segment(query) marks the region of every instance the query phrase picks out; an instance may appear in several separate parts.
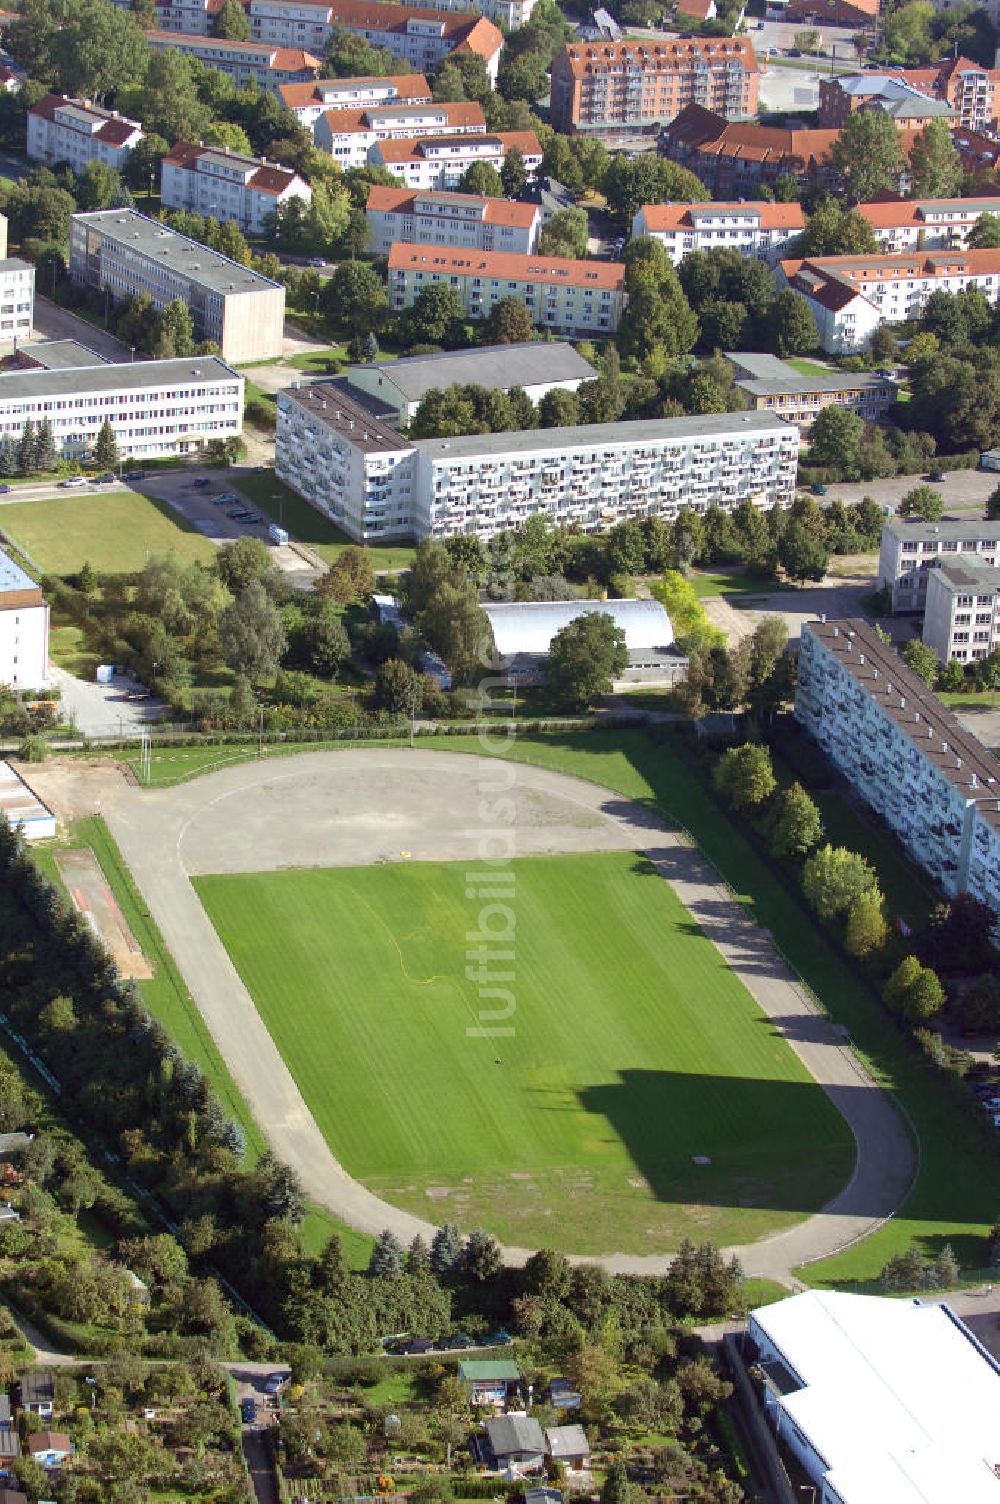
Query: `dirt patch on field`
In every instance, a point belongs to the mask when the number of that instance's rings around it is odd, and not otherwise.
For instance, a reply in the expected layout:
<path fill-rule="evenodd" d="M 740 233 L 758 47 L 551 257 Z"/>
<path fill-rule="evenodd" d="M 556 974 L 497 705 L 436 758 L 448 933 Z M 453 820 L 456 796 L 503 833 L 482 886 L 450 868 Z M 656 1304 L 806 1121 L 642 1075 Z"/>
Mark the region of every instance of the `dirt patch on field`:
<path fill-rule="evenodd" d="M 60 875 L 76 907 L 84 916 L 110 953 L 121 975 L 126 978 L 151 979 L 153 970 L 140 948 L 117 904 L 93 852 L 88 849 L 71 849 L 57 852 L 55 858 Z"/>

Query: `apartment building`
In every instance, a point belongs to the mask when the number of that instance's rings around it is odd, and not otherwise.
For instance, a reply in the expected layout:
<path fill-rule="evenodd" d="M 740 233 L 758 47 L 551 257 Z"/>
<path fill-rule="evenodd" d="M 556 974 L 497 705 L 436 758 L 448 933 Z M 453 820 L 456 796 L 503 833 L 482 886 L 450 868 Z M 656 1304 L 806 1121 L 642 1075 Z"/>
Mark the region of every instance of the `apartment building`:
<path fill-rule="evenodd" d="M 19 690 L 37 690 L 44 686 L 48 678 L 49 609 L 41 590 L 34 580 L 4 552 L 0 551 L 0 684 Z"/>
<path fill-rule="evenodd" d="M 498 250 L 530 254 L 535 248 L 541 224 L 541 210 L 537 205 L 473 195 L 434 191 L 417 192 L 411 189 L 371 185 L 365 210 L 369 231 L 368 249 L 375 256 L 387 255 L 395 242 L 489 251 Z"/>
<path fill-rule="evenodd" d="M 711 503 L 730 508 L 745 500 L 762 507 L 789 504 L 793 500 L 798 447 L 798 431 L 770 414 L 729 414 L 409 441 L 360 403 L 325 384 L 292 388 L 279 394 L 275 468 L 278 476 L 355 538 L 490 536 L 538 514 L 589 531 L 600 531 L 625 518 L 652 515 L 673 518 L 684 505 L 703 512 Z"/>
<path fill-rule="evenodd" d="M 304 48 L 323 53 L 335 28 L 362 36 L 374 46 L 383 47 L 421 73 L 432 73 L 445 56 L 454 51 L 472 51 L 483 57 L 492 82 L 496 81 L 503 36 L 496 25 L 479 12 L 462 12 L 386 3 L 376 0 L 282 0 L 249 0 L 248 15 L 253 39 L 282 48 Z"/>
<path fill-rule="evenodd" d="M 555 388 L 575 392 L 583 382 L 597 378 L 597 371 L 567 343 L 553 340 L 491 346 L 405 357 L 395 361 L 378 361 L 348 366 L 346 376 L 350 396 L 393 425 L 408 425 L 427 393 L 456 385 L 481 387 L 505 393 L 519 387 L 534 403 Z"/>
<path fill-rule="evenodd" d="M 922 91 L 897 73 L 864 72 L 819 79 L 818 126 L 839 131 L 854 111 L 867 108 L 877 109 L 888 116 L 901 129 L 922 129 L 934 119 L 952 120 L 953 110 L 947 100 Z"/>
<path fill-rule="evenodd" d="M 320 79 L 304 83 L 281 85 L 278 92 L 283 105 L 294 112 L 304 127 L 311 130 L 321 115 L 327 110 L 363 109 L 401 103 L 426 104 L 431 101 L 432 91 L 427 79 L 421 73 L 389 76 L 363 76 L 339 79 Z"/>
<path fill-rule="evenodd" d="M 1000 69 L 986 67 L 962 56 L 941 61 L 928 67 L 901 70 L 898 76 L 926 94 L 946 101 L 951 107 L 953 120 L 957 125 L 975 131 L 995 131 L 1000 113 Z M 1000 5 L 1000 0 L 987 0 L 996 10 Z"/>
<path fill-rule="evenodd" d="M 793 176 L 803 185 L 831 185 L 837 180 L 828 157 L 839 132 L 830 130 L 781 128 L 730 120 L 698 104 L 689 104 L 661 132 L 659 148 L 663 155 L 692 171 L 719 200 L 756 199 L 760 187 L 772 187 L 780 177 Z"/>
<path fill-rule="evenodd" d="M 47 94 L 28 109 L 26 120 L 27 141 L 26 152 L 30 159 L 48 164 L 68 163 L 74 172 L 81 173 L 90 161 L 98 161 L 119 172 L 123 169 L 131 152 L 144 135 L 140 124 L 113 111 L 96 107 L 88 101 L 70 98 L 57 94 Z"/>
<path fill-rule="evenodd" d="M 633 239 L 648 235 L 660 242 L 676 266 L 692 251 L 722 248 L 738 250 L 742 256 L 766 261 L 773 265 L 787 253 L 795 239 L 805 229 L 805 219 L 800 204 L 707 202 L 690 204 L 668 203 L 643 205 L 634 216 L 631 232 Z"/>
<path fill-rule="evenodd" d="M 265 159 L 246 155 L 225 148 L 179 143 L 161 161 L 161 201 L 164 208 L 186 210 L 224 222 L 235 222 L 246 234 L 261 235 L 267 227 L 268 217 L 293 198 L 311 201 L 312 189 L 297 173 Z"/>
<path fill-rule="evenodd" d="M 697 104 L 731 119 L 755 115 L 758 106 L 759 64 L 751 42 L 745 38 L 706 38 L 681 40 L 569 43 L 554 59 L 551 71 L 551 123 L 561 132 L 635 129 L 671 121 L 688 105 Z"/>
<path fill-rule="evenodd" d="M 481 105 L 473 100 L 453 103 L 431 104 L 400 103 L 354 109 L 339 109 L 324 111 L 315 122 L 314 135 L 317 148 L 331 155 L 336 163 L 343 168 L 365 166 L 369 162 L 371 149 L 379 142 L 398 140 L 435 139 L 453 135 L 485 135 L 486 123 Z"/>
<path fill-rule="evenodd" d="M 1000 913 L 1000 786 L 997 759 L 976 740 L 865 620 L 850 619 L 803 624 L 798 661 L 795 714 L 860 796 L 886 821 L 912 856 L 948 896 L 967 891 Z"/>
<path fill-rule="evenodd" d="M 77 461 L 89 458 L 105 419 L 110 421 L 122 457 L 146 459 L 192 453 L 211 440 L 239 435 L 242 430 L 244 379 L 218 356 L 175 359 L 13 371 L 0 374 L 0 439 L 20 436 L 26 424 L 49 420 L 60 456 Z"/>
<path fill-rule="evenodd" d="M 478 8 L 484 16 L 508 32 L 519 29 L 529 22 L 537 0 L 477 0 Z M 436 0 L 437 9 L 460 11 L 468 9 L 468 0 Z M 423 8 L 422 0 L 414 0 L 415 4 Z"/>
<path fill-rule="evenodd" d="M 921 633 L 923 642 L 934 650 L 941 662 L 955 661 L 966 663 L 985 658 L 1000 645 L 1000 570 L 986 559 L 973 556 L 965 560 L 942 560 L 926 572 L 925 613 Z"/>
<path fill-rule="evenodd" d="M 938 563 L 957 563 L 968 564 L 980 561 L 995 569 L 1000 563 L 1000 522 L 943 520 L 935 523 L 899 518 L 891 521 L 883 528 L 879 561 L 879 585 L 892 591 L 892 614 L 921 613 L 925 610 L 929 573 Z"/>
<path fill-rule="evenodd" d="M 395 311 L 411 306 L 423 288 L 438 283 L 455 289 L 466 317 L 484 319 L 496 303 L 509 296 L 523 300 L 537 326 L 563 334 L 585 336 L 600 333 L 611 334 L 617 330 L 625 304 L 624 263 L 495 252 L 464 253 L 441 246 L 424 247 L 399 242 L 391 248 L 388 263 L 389 304 Z"/>
<path fill-rule="evenodd" d="M 850 26 L 856 30 L 869 31 L 873 29 L 879 14 L 880 0 L 791 0 L 782 5 L 780 19 L 797 24 L 836 26 Z M 775 8 L 778 0 L 770 0 L 770 8 Z"/>
<path fill-rule="evenodd" d="M 147 292 L 158 311 L 177 299 L 186 303 L 192 314 L 197 339 L 215 341 L 227 361 L 246 362 L 277 357 L 282 353 L 285 295 L 283 287 L 134 210 L 114 209 L 74 215 L 71 219 L 69 272 L 73 280 L 85 286 L 107 291 L 120 303 Z"/>
<path fill-rule="evenodd" d="M 32 338 L 35 284 L 35 269 L 33 265 L 18 258 L 2 258 L 0 262 L 0 346 L 19 344 Z"/>
<path fill-rule="evenodd" d="M 832 257 L 781 261 L 777 274 L 781 282 L 804 296 L 816 319 L 822 350 L 839 355 L 862 349 L 879 325 L 918 317 L 933 290 L 956 293 L 973 286 L 979 289 L 993 306 L 1000 295 L 1000 250 L 952 250 L 892 255 Z"/>
<path fill-rule="evenodd" d="M 521 154 L 528 177 L 533 176 L 541 164 L 542 152 L 536 135 L 531 130 L 477 135 L 439 136 L 378 141 L 369 151 L 369 165 L 388 169 L 412 190 L 453 189 L 457 187 L 466 169 L 476 162 L 486 162 L 499 172 L 509 151 L 516 150 Z"/>
<path fill-rule="evenodd" d="M 882 251 L 888 254 L 925 250 L 965 249 L 969 235 L 983 213 L 1000 217 L 1000 196 L 976 198 L 915 200 L 897 199 L 857 205 L 856 212 L 872 226 Z"/>
<path fill-rule="evenodd" d="M 770 354 L 727 353 L 726 358 L 733 367 L 736 379 L 734 384 L 745 394 L 754 410 L 773 412 L 807 432 L 820 412 L 829 406 L 844 406 L 868 422 L 877 421 L 885 415 L 898 395 L 898 383 L 877 373 L 843 373 L 833 371 L 812 377 L 803 376 L 786 362 Z"/>
<path fill-rule="evenodd" d="M 239 41 L 155 30 L 145 32 L 147 43 L 153 51 L 175 51 L 195 59 L 232 77 L 240 89 L 256 83 L 261 89 L 277 94 L 283 85 L 295 82 L 305 82 L 316 78 L 322 66 L 322 59 L 300 48 L 282 47 L 251 41 Z"/>

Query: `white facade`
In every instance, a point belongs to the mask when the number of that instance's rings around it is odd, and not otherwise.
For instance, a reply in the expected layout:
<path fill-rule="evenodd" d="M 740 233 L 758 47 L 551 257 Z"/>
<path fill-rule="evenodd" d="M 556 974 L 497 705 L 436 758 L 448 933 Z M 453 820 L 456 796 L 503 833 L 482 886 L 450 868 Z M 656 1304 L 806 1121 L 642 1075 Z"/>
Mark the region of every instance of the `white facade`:
<path fill-rule="evenodd" d="M 765 1375 L 765 1403 L 770 1420 L 783 1444 L 795 1455 L 811 1481 L 815 1504 L 996 1504 L 1000 1499 L 994 1415 L 1000 1399 L 1000 1366 L 948 1305 L 812 1290 L 750 1313 L 746 1339 Z"/>
<path fill-rule="evenodd" d="M 420 192 L 374 184 L 370 190 L 366 208 L 369 236 L 368 249 L 375 256 L 388 255 L 394 243 L 401 242 L 478 250 L 496 250 L 530 254 L 536 247 L 542 219 L 540 206 L 506 200 L 432 190 Z"/>
<path fill-rule="evenodd" d="M 730 509 L 745 500 L 761 507 L 790 504 L 794 496 L 799 430 L 770 415 L 743 413 L 405 442 L 393 428 L 331 386 L 318 385 L 279 392 L 275 468 L 278 476 L 356 539 L 408 536 L 445 538 L 465 534 L 489 537 L 541 513 L 556 523 L 598 532 L 626 518 L 658 515 L 670 520 L 685 506 L 704 512 L 711 503 Z"/>
<path fill-rule="evenodd" d="M 76 173 L 81 173 L 90 161 L 98 161 L 115 170 L 123 169 L 131 152 L 144 135 L 140 124 L 111 111 L 95 107 L 89 102 L 56 95 L 47 95 L 30 108 L 26 116 L 27 138 L 26 155 L 33 160 L 52 164 L 67 162 Z"/>
<path fill-rule="evenodd" d="M 892 614 L 924 611 L 929 572 L 938 561 L 966 563 L 980 559 L 995 568 L 1000 561 L 1000 522 L 968 521 L 931 523 L 915 520 L 896 519 L 887 524 L 882 531 L 879 562 L 879 584 L 892 590 Z"/>
<path fill-rule="evenodd" d="M 217 69 L 234 79 L 241 89 L 253 83 L 270 92 L 277 93 L 284 84 L 315 79 L 322 65 L 322 58 L 301 48 L 283 48 L 255 42 L 244 42 L 163 30 L 145 32 L 148 45 L 153 51 L 174 51 L 196 58 L 208 67 Z"/>
<path fill-rule="evenodd" d="M 966 249 L 971 231 L 983 214 L 1000 216 L 1000 196 L 975 199 L 903 201 L 857 205 L 856 212 L 872 226 L 882 253 L 890 254 L 921 250 Z"/>
<path fill-rule="evenodd" d="M 948 896 L 967 891 L 1000 913 L 1000 768 L 995 759 L 906 665 L 893 648 L 883 643 L 861 619 L 803 624 L 794 713 L 861 797 L 885 820 L 912 856 Z"/>
<path fill-rule="evenodd" d="M 0 259 L 0 346 L 19 344 L 31 338 L 33 325 L 35 270 L 34 266 L 17 258 Z"/>
<path fill-rule="evenodd" d="M 378 143 L 384 141 L 441 137 L 456 135 L 483 135 L 487 129 L 482 107 L 473 101 L 449 104 L 393 104 L 356 110 L 331 110 L 323 112 L 314 125 L 314 137 L 317 148 L 331 155 L 341 168 L 364 167 L 369 163 L 371 150 Z"/>
<path fill-rule="evenodd" d="M 423 76 L 414 74 L 383 77 L 361 77 L 338 79 L 319 79 L 311 83 L 283 85 L 279 91 L 283 104 L 294 112 L 305 128 L 311 129 L 326 110 L 359 110 L 398 103 L 428 103 L 431 99 L 431 87 Z"/>
<path fill-rule="evenodd" d="M 485 162 L 500 172 L 508 150 L 515 149 L 521 152 L 528 177 L 533 177 L 541 165 L 542 151 L 536 137 L 530 131 L 388 140 L 375 143 L 368 153 L 368 165 L 386 168 L 410 189 L 456 189 L 466 169 L 476 162 Z"/>
<path fill-rule="evenodd" d="M 926 605 L 922 631 L 922 641 L 934 650 L 940 661 L 972 662 L 987 656 L 1000 644 L 1000 570 L 984 560 L 971 559 L 967 561 L 942 563 L 927 571 Z"/>
<path fill-rule="evenodd" d="M 476 0 L 476 8 L 486 17 L 509 32 L 521 28 L 529 21 L 535 7 L 536 0 Z M 467 12 L 469 7 L 468 0 L 434 0 L 434 9 Z M 421 0 L 416 0 L 417 7 L 420 8 Z"/>
<path fill-rule="evenodd" d="M 245 232 L 255 235 L 264 234 L 268 217 L 295 197 L 309 203 L 312 189 L 298 174 L 262 158 L 248 156 L 222 148 L 207 148 L 183 144 L 175 147 L 163 160 L 161 171 L 161 201 L 165 208 L 185 210 L 223 222 L 235 222 Z"/>
<path fill-rule="evenodd" d="M 104 421 L 110 421 L 121 456 L 144 459 L 192 453 L 211 440 L 239 435 L 242 431 L 244 378 L 216 356 L 47 369 L 0 373 L 0 438 L 19 438 L 27 423 L 49 422 L 60 457 L 80 461 L 91 454 Z"/>
<path fill-rule="evenodd" d="M 648 235 L 662 245 L 675 266 L 695 250 L 734 249 L 744 256 L 775 264 L 790 248 L 805 227 L 804 215 L 799 204 L 731 203 L 707 203 L 643 205 L 634 216 L 631 233 L 633 239 Z"/>
<path fill-rule="evenodd" d="M 0 550 L 0 684 L 19 690 L 35 690 L 43 687 L 47 679 L 49 628 L 49 607 L 36 583 L 5 553 Z"/>

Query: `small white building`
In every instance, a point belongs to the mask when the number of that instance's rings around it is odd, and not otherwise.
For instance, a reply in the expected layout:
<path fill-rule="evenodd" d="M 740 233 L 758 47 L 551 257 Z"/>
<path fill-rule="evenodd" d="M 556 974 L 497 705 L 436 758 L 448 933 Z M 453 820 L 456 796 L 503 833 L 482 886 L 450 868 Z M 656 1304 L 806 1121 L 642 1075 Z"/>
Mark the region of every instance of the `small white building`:
<path fill-rule="evenodd" d="M 815 1488 L 815 1504 L 1000 1504 L 1000 1449 L 996 1421 L 1000 1408 L 1000 1366 L 948 1306 L 939 1304 L 813 1290 L 750 1313 L 745 1358 L 755 1359 L 764 1375 L 766 1412 L 782 1444 L 793 1454 Z"/>
<path fill-rule="evenodd" d="M 541 164 L 542 150 L 537 137 L 532 130 L 386 140 L 377 142 L 369 151 L 368 165 L 386 168 L 412 189 L 453 189 L 457 187 L 465 171 L 476 162 L 483 162 L 500 171 L 508 151 L 517 150 L 521 154 L 528 177 L 532 177 Z"/>
<path fill-rule="evenodd" d="M 376 401 L 380 413 L 394 423 L 406 424 L 413 418 L 426 393 L 456 385 L 475 385 L 505 392 L 517 387 L 523 389 L 532 401 L 537 402 L 549 391 L 559 389 L 575 392 L 584 381 L 595 379 L 598 373 L 569 343 L 538 341 L 406 357 L 396 361 L 371 362 L 347 367 L 346 380 L 355 391 Z"/>
<path fill-rule="evenodd" d="M 19 829 L 27 842 L 52 838 L 56 833 L 56 822 L 54 814 L 44 804 L 10 764 L 0 760 L 0 814 L 4 815 L 12 827 Z M 52 1414 L 50 1410 L 36 1412 L 40 1414 Z M 0 1467 L 2 1467 L 2 1454 L 0 1454 Z"/>
<path fill-rule="evenodd" d="M 924 610 L 930 573 L 936 564 L 982 561 L 994 569 L 1000 562 L 1000 522 L 966 520 L 929 522 L 918 519 L 895 518 L 884 526 L 881 539 L 879 562 L 879 585 L 892 591 L 892 614 L 920 613 Z"/>
<path fill-rule="evenodd" d="M 0 550 L 0 684 L 19 690 L 39 690 L 46 684 L 47 680 L 50 611 L 39 585 L 7 554 Z"/>
<path fill-rule="evenodd" d="M 164 208 L 188 211 L 223 222 L 234 222 L 245 232 L 258 236 L 266 230 L 268 217 L 294 198 L 309 202 L 312 197 L 312 189 L 297 173 L 274 163 L 225 148 L 179 143 L 163 158 L 161 172 L 161 200 Z"/>
<path fill-rule="evenodd" d="M 315 122 L 314 135 L 317 148 L 329 154 L 341 168 L 364 167 L 370 162 L 372 149 L 379 142 L 465 135 L 482 136 L 486 131 L 486 123 L 481 104 L 473 100 L 451 103 L 395 103 L 351 109 L 341 108 L 324 111 Z"/>
<path fill-rule="evenodd" d="M 67 163 L 79 174 L 90 161 L 99 161 L 118 171 L 123 169 L 131 152 L 144 135 L 141 124 L 121 115 L 116 111 L 99 108 L 89 101 L 66 97 L 58 94 L 47 94 L 27 111 L 27 156 L 33 160 L 49 164 Z"/>
<path fill-rule="evenodd" d="M 540 206 L 512 200 L 435 190 L 416 191 L 408 188 L 374 184 L 369 190 L 366 211 L 369 233 L 368 249 L 374 256 L 386 256 L 395 242 L 483 250 L 498 250 L 529 254 L 535 250 L 542 221 Z"/>
<path fill-rule="evenodd" d="M 974 556 L 967 560 L 941 562 L 927 571 L 925 613 L 922 628 L 922 641 L 934 650 L 940 661 L 973 662 L 988 656 L 1000 643 L 1000 570 L 985 560 Z"/>
<path fill-rule="evenodd" d="M 577 599 L 560 601 L 485 603 L 483 608 L 489 620 L 497 659 L 509 683 L 526 684 L 542 680 L 553 640 L 559 632 L 584 615 L 595 614 L 608 617 L 624 632 L 629 661 L 621 682 L 672 682 L 686 670 L 686 660 L 672 650 L 674 636 L 671 622 L 661 602 L 649 599 L 595 600 Z M 564 1459 L 579 1455 L 579 1426 L 557 1428 L 551 1433 L 560 1447 L 564 1441 L 576 1447 L 575 1452 L 551 1453 Z"/>
<path fill-rule="evenodd" d="M 397 103 L 429 104 L 432 97 L 431 86 L 422 74 L 387 76 L 357 76 L 352 78 L 322 79 L 308 82 L 282 85 L 278 91 L 282 103 L 294 112 L 305 128 L 312 129 L 325 110 L 357 110 Z"/>
<path fill-rule="evenodd" d="M 33 327 L 35 276 L 34 265 L 18 258 L 5 258 L 0 261 L 0 346 L 18 344 L 31 339 Z"/>
<path fill-rule="evenodd" d="M 744 256 L 775 263 L 787 253 L 793 241 L 806 227 L 800 204 L 753 202 L 666 203 L 642 205 L 632 222 L 632 238 L 649 236 L 662 244 L 675 266 L 695 250 L 734 249 Z"/>

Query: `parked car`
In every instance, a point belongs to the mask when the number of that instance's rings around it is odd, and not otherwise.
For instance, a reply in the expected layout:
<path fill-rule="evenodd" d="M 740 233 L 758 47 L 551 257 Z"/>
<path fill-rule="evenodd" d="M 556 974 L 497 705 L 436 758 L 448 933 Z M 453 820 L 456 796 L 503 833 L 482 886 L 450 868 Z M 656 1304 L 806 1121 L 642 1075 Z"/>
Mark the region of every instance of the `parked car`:
<path fill-rule="evenodd" d="M 256 1401 L 249 1397 L 242 1400 L 240 1404 L 240 1410 L 242 1422 L 247 1425 L 253 1424 L 256 1419 Z"/>
<path fill-rule="evenodd" d="M 60 488 L 77 488 L 87 484 L 87 479 L 82 475 L 76 475 L 65 479 L 59 483 Z"/>
<path fill-rule="evenodd" d="M 98 483 L 104 484 L 113 483 L 117 480 L 117 476 L 111 472 L 107 472 L 97 476 Z"/>
<path fill-rule="evenodd" d="M 10 484 L 3 483 L 5 484 L 0 484 L 0 494 L 8 494 L 12 492 L 13 488 Z"/>
<path fill-rule="evenodd" d="M 193 487 L 201 489 L 207 488 L 211 483 L 211 479 L 208 477 L 197 477 L 191 483 Z"/>
<path fill-rule="evenodd" d="M 827 486 L 822 484 L 814 484 L 811 489 L 814 495 L 819 496 L 825 496 L 828 492 Z"/>
<path fill-rule="evenodd" d="M 308 259 L 307 264 L 308 266 L 317 268 L 326 267 L 327 263 L 324 257 L 313 257 Z"/>
<path fill-rule="evenodd" d="M 947 478 L 945 472 L 938 470 L 929 474 L 928 479 L 930 482 L 939 484 L 945 482 Z"/>
<path fill-rule="evenodd" d="M 127 478 L 132 481 L 138 481 L 146 479 L 146 472 L 142 468 L 129 472 Z"/>
<path fill-rule="evenodd" d="M 276 1373 L 270 1375 L 266 1378 L 262 1387 L 265 1393 L 272 1395 L 277 1395 L 288 1381 L 289 1375 Z"/>

